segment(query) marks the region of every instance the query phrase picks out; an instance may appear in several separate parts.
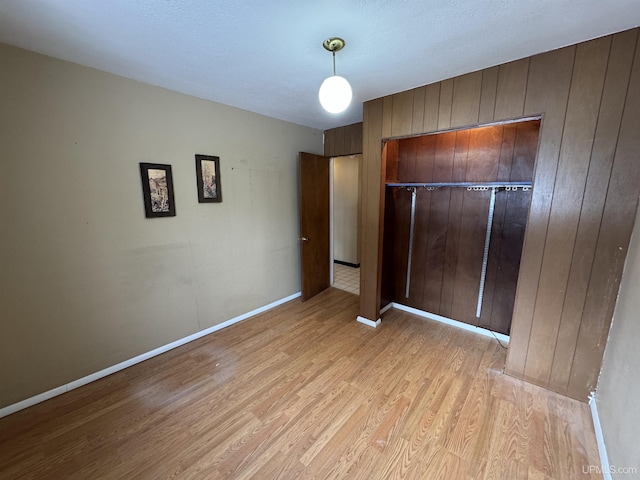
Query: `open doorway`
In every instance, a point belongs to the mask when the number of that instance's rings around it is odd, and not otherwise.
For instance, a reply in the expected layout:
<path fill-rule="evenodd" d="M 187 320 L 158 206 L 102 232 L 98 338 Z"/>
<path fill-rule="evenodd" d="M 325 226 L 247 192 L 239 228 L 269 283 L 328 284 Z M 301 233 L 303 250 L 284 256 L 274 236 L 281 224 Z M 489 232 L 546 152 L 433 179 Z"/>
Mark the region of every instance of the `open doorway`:
<path fill-rule="evenodd" d="M 359 295 L 360 276 L 360 182 L 362 154 L 333 157 L 331 163 L 331 190 L 330 194 L 331 202 L 331 283 L 333 287 Z"/>

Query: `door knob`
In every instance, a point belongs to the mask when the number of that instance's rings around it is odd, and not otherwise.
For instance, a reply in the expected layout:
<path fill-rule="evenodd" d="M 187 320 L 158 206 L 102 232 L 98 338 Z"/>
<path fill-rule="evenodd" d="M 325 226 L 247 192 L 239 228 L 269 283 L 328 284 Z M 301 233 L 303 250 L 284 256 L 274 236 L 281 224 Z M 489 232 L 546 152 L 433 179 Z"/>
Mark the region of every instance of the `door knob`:
<path fill-rule="evenodd" d="M 300 237 L 300 240 L 306 242 L 309 240 L 308 238 L 304 237 Z"/>

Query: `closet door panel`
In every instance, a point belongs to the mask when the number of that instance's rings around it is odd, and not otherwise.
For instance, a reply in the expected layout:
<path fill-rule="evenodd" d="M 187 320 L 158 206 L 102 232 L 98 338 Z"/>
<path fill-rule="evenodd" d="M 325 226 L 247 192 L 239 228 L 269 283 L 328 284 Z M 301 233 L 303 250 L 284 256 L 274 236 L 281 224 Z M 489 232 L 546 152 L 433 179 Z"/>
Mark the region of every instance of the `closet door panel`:
<path fill-rule="evenodd" d="M 423 285 L 423 295 L 421 301 L 421 309 L 430 312 L 440 314 L 440 306 L 443 283 L 443 276 L 444 272 L 449 211 L 450 189 L 443 188 L 438 190 L 430 191 L 422 191 L 422 195 L 431 197 L 430 212 L 429 235 L 427 240 L 426 263 L 422 270 L 424 278 Z"/>
<path fill-rule="evenodd" d="M 489 263 L 496 266 L 494 282 L 495 286 L 491 306 L 486 313 L 490 313 L 487 329 L 509 335 L 513 309 L 520 261 L 524 239 L 524 235 L 531 195 L 531 191 L 520 191 L 514 192 L 498 192 L 496 199 L 496 205 L 504 204 L 504 209 L 501 222 L 496 222 L 492 230 L 491 247 L 489 253 Z M 498 214 L 498 208 L 496 208 L 496 217 Z M 483 320 L 485 314 L 483 309 Z"/>
<path fill-rule="evenodd" d="M 459 226 L 459 239 L 454 281 L 453 302 L 451 312 L 451 318 L 467 323 L 477 325 L 476 308 L 481 275 L 485 238 L 490 197 L 490 191 L 470 191 L 464 190 L 462 207 L 461 212 L 457 219 Z"/>
<path fill-rule="evenodd" d="M 443 271 L 443 282 L 440 301 L 440 309 L 438 313 L 443 316 L 451 318 L 454 299 L 454 289 L 460 238 L 460 216 L 462 211 L 464 191 L 459 188 L 449 189 L 449 214 L 447 222 L 447 230 L 445 246 L 445 255 Z"/>
<path fill-rule="evenodd" d="M 416 195 L 416 210 L 414 232 L 414 239 L 412 253 L 412 262 L 411 277 L 409 296 L 406 300 L 407 305 L 417 308 L 422 309 L 422 305 L 424 284 L 424 272 L 428 265 L 427 261 L 430 235 L 429 231 L 431 214 L 431 196 L 427 194 L 424 190 L 418 189 Z"/>
<path fill-rule="evenodd" d="M 455 276 L 455 268 L 459 236 L 459 225 L 456 219 L 460 213 L 462 205 L 462 192 L 457 189 L 446 188 L 439 191 L 438 200 L 446 203 L 447 213 L 447 219 L 444 227 L 444 254 L 442 270 L 442 285 L 440 291 L 439 308 L 431 312 L 445 316 L 449 316 L 451 312 L 451 307 L 453 300 L 453 283 Z M 434 159 L 433 182 L 452 182 L 454 178 L 454 167 L 457 144 L 457 132 L 450 132 L 436 135 L 436 141 Z M 466 153 L 463 157 L 458 150 L 458 164 L 461 164 L 462 156 L 466 161 Z"/>
<path fill-rule="evenodd" d="M 383 291 L 387 293 L 388 300 L 406 304 L 405 293 L 410 221 L 411 194 L 406 189 L 390 188 L 385 191 L 385 222 L 384 241 L 383 245 L 385 257 L 383 264 Z"/>
<path fill-rule="evenodd" d="M 494 212 L 489 252 L 487 262 L 487 267 L 483 298 L 480 318 L 478 321 L 478 326 L 489 329 L 491 328 L 496 289 L 501 287 L 497 284 L 500 266 L 499 263 L 499 253 L 502 248 L 503 237 L 502 232 L 507 204 L 505 192 L 496 192 Z"/>

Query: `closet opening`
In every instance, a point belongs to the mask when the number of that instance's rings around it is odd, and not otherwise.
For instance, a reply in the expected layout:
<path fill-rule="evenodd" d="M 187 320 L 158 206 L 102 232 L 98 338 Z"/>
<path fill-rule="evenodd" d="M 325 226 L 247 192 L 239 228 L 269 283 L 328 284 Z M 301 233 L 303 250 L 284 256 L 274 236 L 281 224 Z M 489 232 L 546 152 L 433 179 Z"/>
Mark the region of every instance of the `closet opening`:
<path fill-rule="evenodd" d="M 382 305 L 393 303 L 507 335 L 510 331 L 524 237 L 531 199 L 533 174 L 540 128 L 540 118 L 528 118 L 511 122 L 404 138 L 387 140 L 383 152 L 386 175 L 382 270 Z"/>

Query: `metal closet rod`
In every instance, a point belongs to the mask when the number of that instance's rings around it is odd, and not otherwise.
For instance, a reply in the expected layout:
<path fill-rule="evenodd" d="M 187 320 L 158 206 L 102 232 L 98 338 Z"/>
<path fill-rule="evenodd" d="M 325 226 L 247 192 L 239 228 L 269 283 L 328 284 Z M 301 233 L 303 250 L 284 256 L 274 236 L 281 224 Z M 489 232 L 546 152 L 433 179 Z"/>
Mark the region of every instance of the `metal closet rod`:
<path fill-rule="evenodd" d="M 386 187 L 423 187 L 427 188 L 448 187 L 457 187 L 472 188 L 477 187 L 482 188 L 484 187 L 489 188 L 512 187 L 528 187 L 532 186 L 532 182 L 446 182 L 442 183 L 387 183 Z"/>

